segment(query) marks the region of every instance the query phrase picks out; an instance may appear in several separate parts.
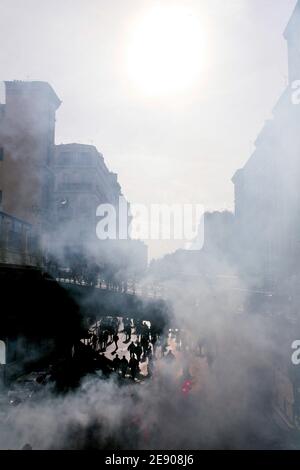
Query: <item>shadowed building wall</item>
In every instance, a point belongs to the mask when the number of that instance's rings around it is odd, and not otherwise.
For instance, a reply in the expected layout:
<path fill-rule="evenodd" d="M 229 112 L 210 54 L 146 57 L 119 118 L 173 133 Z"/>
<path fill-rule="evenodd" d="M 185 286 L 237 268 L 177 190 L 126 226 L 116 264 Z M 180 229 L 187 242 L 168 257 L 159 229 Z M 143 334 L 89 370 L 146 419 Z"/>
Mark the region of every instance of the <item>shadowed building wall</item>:
<path fill-rule="evenodd" d="M 1 208 L 5 213 L 18 218 L 33 225 L 37 233 L 44 234 L 51 222 L 51 200 L 50 196 L 54 187 L 54 175 L 52 167 L 54 151 L 55 119 L 55 113 L 61 102 L 50 85 L 44 82 L 29 82 L 15 81 L 5 82 L 6 94 L 6 105 L 1 105 L 0 114 L 0 174 Z"/>

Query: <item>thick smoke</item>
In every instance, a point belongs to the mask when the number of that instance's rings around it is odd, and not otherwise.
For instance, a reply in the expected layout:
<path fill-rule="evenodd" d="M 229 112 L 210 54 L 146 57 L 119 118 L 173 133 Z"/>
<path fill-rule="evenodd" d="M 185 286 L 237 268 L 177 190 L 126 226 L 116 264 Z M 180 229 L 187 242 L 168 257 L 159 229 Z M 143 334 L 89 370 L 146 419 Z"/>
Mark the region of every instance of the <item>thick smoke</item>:
<path fill-rule="evenodd" d="M 238 313 L 237 307 L 245 300 L 245 294 L 229 295 L 229 305 L 225 299 L 226 291 L 223 281 L 218 285 L 206 284 L 202 281 L 188 288 L 184 287 L 179 294 L 176 285 L 173 292 L 173 325 L 180 326 L 187 335 L 187 351 L 174 363 L 169 363 L 166 359 L 158 361 L 153 376 L 142 383 L 129 385 L 115 379 L 106 379 L 93 375 L 84 378 L 78 390 L 59 396 L 45 388 L 44 395 L 17 406 L 1 424 L 1 448 L 20 448 L 28 442 L 34 449 L 137 449 L 200 449 L 269 448 L 286 445 L 272 423 L 272 375 L 270 366 L 276 347 L 270 322 L 254 316 L 250 318 Z M 192 377 L 193 387 L 189 395 L 182 394 L 182 384 L 187 366 Z M 196 357 L 195 350 L 198 342 L 202 342 L 206 351 L 206 358 Z M 193 301 L 195 289 L 198 289 L 200 304 L 196 307 Z M 209 365 L 208 356 L 214 360 Z"/>
<path fill-rule="evenodd" d="M 94 374 L 85 375 L 75 390 L 58 395 L 49 385 L 31 400 L 23 402 L 0 417 L 0 449 L 18 449 L 28 443 L 35 449 L 219 449 L 290 448 L 289 434 L 276 425 L 273 404 L 275 397 L 274 377 L 279 364 L 290 365 L 290 332 L 298 322 L 296 318 L 292 324 L 286 321 L 288 314 L 297 310 L 297 296 L 288 300 L 284 295 L 289 287 L 287 273 L 297 276 L 298 266 L 291 256 L 289 237 L 285 238 L 284 248 L 280 253 L 280 228 L 283 223 L 285 233 L 293 233 L 293 239 L 297 238 L 298 222 L 295 218 L 297 211 L 299 140 L 297 107 L 291 111 L 289 87 L 274 112 L 274 120 L 265 126 L 255 152 L 246 166 L 255 183 L 248 194 L 248 223 L 239 219 L 239 207 L 233 219 L 234 226 L 231 236 L 221 248 L 215 245 L 198 253 L 179 252 L 153 264 L 139 284 L 142 290 L 149 285 L 159 284 L 162 296 L 171 304 L 172 313 L 168 326 L 179 330 L 184 346 L 175 361 L 171 362 L 166 358 L 156 360 L 153 375 L 140 383 L 126 383 L 116 376 L 104 377 Z M 105 246 L 105 271 L 108 276 L 109 266 L 113 266 L 112 284 L 119 284 L 133 276 L 127 261 L 120 265 L 120 257 L 116 249 Z M 97 264 L 102 255 L 98 244 L 90 246 L 86 262 Z M 51 254 L 59 266 L 65 266 L 69 260 L 58 251 Z M 191 393 L 183 393 L 182 386 L 188 376 L 191 383 Z M 70 238 L 76 227 L 71 227 L 63 234 L 66 240 Z M 269 261 L 275 251 L 276 264 L 271 265 Z M 254 165 L 257 158 L 262 165 Z M 277 196 L 284 193 L 284 201 Z M 263 199 L 267 205 L 259 205 Z"/>

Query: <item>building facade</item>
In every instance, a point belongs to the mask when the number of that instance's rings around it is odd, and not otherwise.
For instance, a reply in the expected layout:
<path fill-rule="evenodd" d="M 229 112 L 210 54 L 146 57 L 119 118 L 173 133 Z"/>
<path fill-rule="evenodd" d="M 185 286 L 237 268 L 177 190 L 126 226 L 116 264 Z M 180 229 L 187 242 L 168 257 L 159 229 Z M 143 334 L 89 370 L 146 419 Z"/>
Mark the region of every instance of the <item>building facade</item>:
<path fill-rule="evenodd" d="M 93 146 L 78 144 L 67 144 L 55 146 L 54 166 L 55 184 L 53 195 L 53 200 L 55 237 L 61 246 L 95 245 L 96 239 L 96 231 L 97 219 L 96 215 L 97 207 L 101 204 L 110 204 L 117 209 L 119 203 L 119 199 L 122 195 L 116 174 L 109 171 L 104 161 L 103 155 Z"/>
<path fill-rule="evenodd" d="M 69 144 L 57 145 L 55 149 L 54 166 L 55 184 L 53 196 L 53 228 L 50 245 L 52 254 L 67 265 L 69 261 L 82 254 L 92 262 L 102 266 L 102 268 L 113 272 L 113 277 L 120 282 L 140 277 L 147 267 L 147 247 L 143 242 L 129 239 L 130 206 L 123 196 L 117 175 L 109 170 L 105 163 L 103 156 L 94 146 L 73 143 Z M 97 224 L 101 218 L 97 214 L 97 207 L 108 204 L 114 209 L 116 217 L 116 239 L 99 240 L 96 232 Z M 128 217 L 122 221 L 119 217 L 120 200 Z M 120 223 L 124 224 L 122 230 L 125 239 L 120 239 Z"/>
<path fill-rule="evenodd" d="M 233 178 L 235 190 L 235 211 L 236 227 L 235 240 L 242 269 L 259 284 L 280 285 L 300 275 L 300 218 L 299 214 L 300 200 L 300 106 L 294 99 L 295 94 L 294 83 L 295 78 L 300 79 L 300 1 L 298 3 L 284 35 L 288 41 L 289 61 L 289 83 L 273 110 L 273 117 L 266 122 L 255 143 L 255 150 L 243 168 L 237 171 Z"/>
<path fill-rule="evenodd" d="M 50 85 L 44 82 L 30 82 L 14 81 L 5 83 L 5 104 L 0 105 L 0 207 L 3 213 L 31 225 L 38 241 L 40 247 L 43 243 L 43 239 L 51 225 L 52 212 L 51 203 L 51 197 L 54 187 L 54 173 L 52 168 L 54 155 L 55 127 L 55 113 L 61 102 Z M 19 224 L 14 223 L 12 233 Z"/>
<path fill-rule="evenodd" d="M 96 236 L 97 217 L 96 212 L 99 204 L 109 204 L 115 208 L 117 224 L 120 197 L 129 210 L 129 206 L 122 194 L 117 175 L 107 168 L 103 156 L 94 146 L 78 144 L 55 145 L 55 120 L 56 112 L 61 102 L 52 87 L 46 82 L 33 82 L 14 81 L 5 83 L 5 104 L 0 104 L 0 263 L 25 264 L 45 264 L 52 254 L 63 257 L 64 250 L 75 251 L 79 248 L 87 254 L 105 253 L 107 263 L 113 254 L 124 253 L 123 266 L 129 251 L 133 256 L 140 244 L 125 240 L 123 244 L 102 245 Z M 128 234 L 130 215 L 123 226 L 123 234 Z M 147 258 L 147 249 L 143 246 L 144 258 Z"/>

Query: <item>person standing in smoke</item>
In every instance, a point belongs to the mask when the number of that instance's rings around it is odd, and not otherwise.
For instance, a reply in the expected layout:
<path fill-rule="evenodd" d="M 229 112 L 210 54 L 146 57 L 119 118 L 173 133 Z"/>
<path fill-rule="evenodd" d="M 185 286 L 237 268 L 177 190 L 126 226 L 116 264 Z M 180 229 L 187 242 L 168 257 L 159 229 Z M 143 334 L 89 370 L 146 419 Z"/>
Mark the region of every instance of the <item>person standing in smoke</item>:
<path fill-rule="evenodd" d="M 126 333 L 128 340 L 131 340 L 131 326 L 129 323 L 127 327 Z"/>
<path fill-rule="evenodd" d="M 128 341 L 130 341 L 131 337 L 131 320 L 130 322 L 129 318 L 125 318 L 127 319 L 124 319 L 124 325 L 125 339 L 126 343 Z"/>
<path fill-rule="evenodd" d="M 215 360 L 215 356 L 212 351 L 208 351 L 206 354 L 206 358 L 209 369 L 211 370 L 214 362 Z"/>
<path fill-rule="evenodd" d="M 115 372 L 118 373 L 119 373 L 121 361 L 117 353 L 116 355 L 112 362 L 113 362 L 113 367 Z"/>
<path fill-rule="evenodd" d="M 95 351 L 97 348 L 98 339 L 96 334 L 93 334 L 92 338 L 92 342 L 93 348 Z"/>
<path fill-rule="evenodd" d="M 146 337 L 142 335 L 141 342 L 141 344 L 144 356 L 146 355 L 146 352 L 148 348 L 149 343 L 147 338 Z"/>
<path fill-rule="evenodd" d="M 158 339 L 156 334 L 155 333 L 151 333 L 151 342 L 153 349 L 153 353 L 155 353 L 156 346 L 157 340 Z"/>
<path fill-rule="evenodd" d="M 161 355 L 163 358 L 168 349 L 168 338 L 164 338 L 161 348 Z"/>
<path fill-rule="evenodd" d="M 107 330 L 105 330 L 103 334 L 103 350 L 106 350 L 108 342 L 109 334 Z"/>
<path fill-rule="evenodd" d="M 128 361 L 124 355 L 122 359 L 120 362 L 120 368 L 122 373 L 122 377 L 125 378 L 127 372 L 128 366 Z"/>
<path fill-rule="evenodd" d="M 130 358 L 134 357 L 135 352 L 136 348 L 133 342 L 130 342 L 132 343 L 128 346 L 128 350 L 130 354 Z"/>
<path fill-rule="evenodd" d="M 142 348 L 139 342 L 137 342 L 135 348 L 135 354 L 137 358 L 137 359 L 139 363 L 141 358 L 142 352 Z"/>
<path fill-rule="evenodd" d="M 130 358 L 129 365 L 131 372 L 132 379 L 135 380 L 137 373 L 139 369 L 139 363 L 135 357 L 133 356 Z"/>
<path fill-rule="evenodd" d="M 115 333 L 113 337 L 113 341 L 115 344 L 115 351 L 119 350 L 118 349 L 118 345 L 119 337 L 117 333 Z"/>
<path fill-rule="evenodd" d="M 154 366 L 154 358 L 152 354 L 148 359 L 148 363 L 147 367 L 148 371 L 148 375 L 149 379 L 153 374 Z"/>
<path fill-rule="evenodd" d="M 144 322 L 142 324 L 142 336 L 143 336 L 148 340 L 149 340 L 150 332 L 148 325 Z"/>
<path fill-rule="evenodd" d="M 177 329 L 175 331 L 175 340 L 176 348 L 179 352 L 181 349 L 181 338 L 180 331 L 181 330 Z"/>
<path fill-rule="evenodd" d="M 142 330 L 141 326 L 141 322 L 140 320 L 136 320 L 135 325 L 135 331 L 137 338 L 137 339 L 140 343 L 141 338 L 141 334 Z"/>
<path fill-rule="evenodd" d="M 119 322 L 118 318 L 114 318 L 113 322 L 114 332 L 116 334 L 118 334 L 119 330 Z"/>
<path fill-rule="evenodd" d="M 148 344 L 148 346 L 146 350 L 145 351 L 145 357 L 149 359 L 150 357 L 151 359 L 153 355 L 152 351 L 152 348 L 150 344 Z"/>

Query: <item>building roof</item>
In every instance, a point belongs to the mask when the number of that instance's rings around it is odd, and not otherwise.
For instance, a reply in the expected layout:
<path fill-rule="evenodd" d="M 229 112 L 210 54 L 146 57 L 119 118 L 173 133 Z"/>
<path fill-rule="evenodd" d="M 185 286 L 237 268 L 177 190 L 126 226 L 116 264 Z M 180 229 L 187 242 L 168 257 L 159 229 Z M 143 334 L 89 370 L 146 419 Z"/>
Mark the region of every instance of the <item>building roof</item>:
<path fill-rule="evenodd" d="M 17 93 L 26 93 L 30 94 L 35 92 L 39 92 L 44 94 L 56 105 L 56 109 L 61 105 L 61 101 L 50 84 L 46 82 L 40 81 L 22 81 L 17 80 L 13 81 L 5 81 L 6 93 L 10 92 Z"/>
<path fill-rule="evenodd" d="M 88 152 L 92 154 L 96 154 L 103 160 L 104 160 L 103 155 L 94 145 L 86 144 L 76 143 L 71 143 L 61 144 L 55 145 L 56 152 L 58 153 L 66 151 L 70 152 L 74 152 L 81 151 Z"/>
<path fill-rule="evenodd" d="M 113 185 L 116 190 L 122 195 L 121 187 L 118 181 L 118 174 L 110 171 L 106 164 L 103 156 L 97 149 L 94 145 L 75 143 L 69 143 L 63 144 L 55 145 L 55 152 L 58 157 L 56 164 L 59 162 L 59 155 L 62 153 L 67 152 L 71 153 L 84 152 L 94 155 L 98 158 L 98 160 L 102 173 L 108 178 L 107 182 L 111 185 Z"/>

